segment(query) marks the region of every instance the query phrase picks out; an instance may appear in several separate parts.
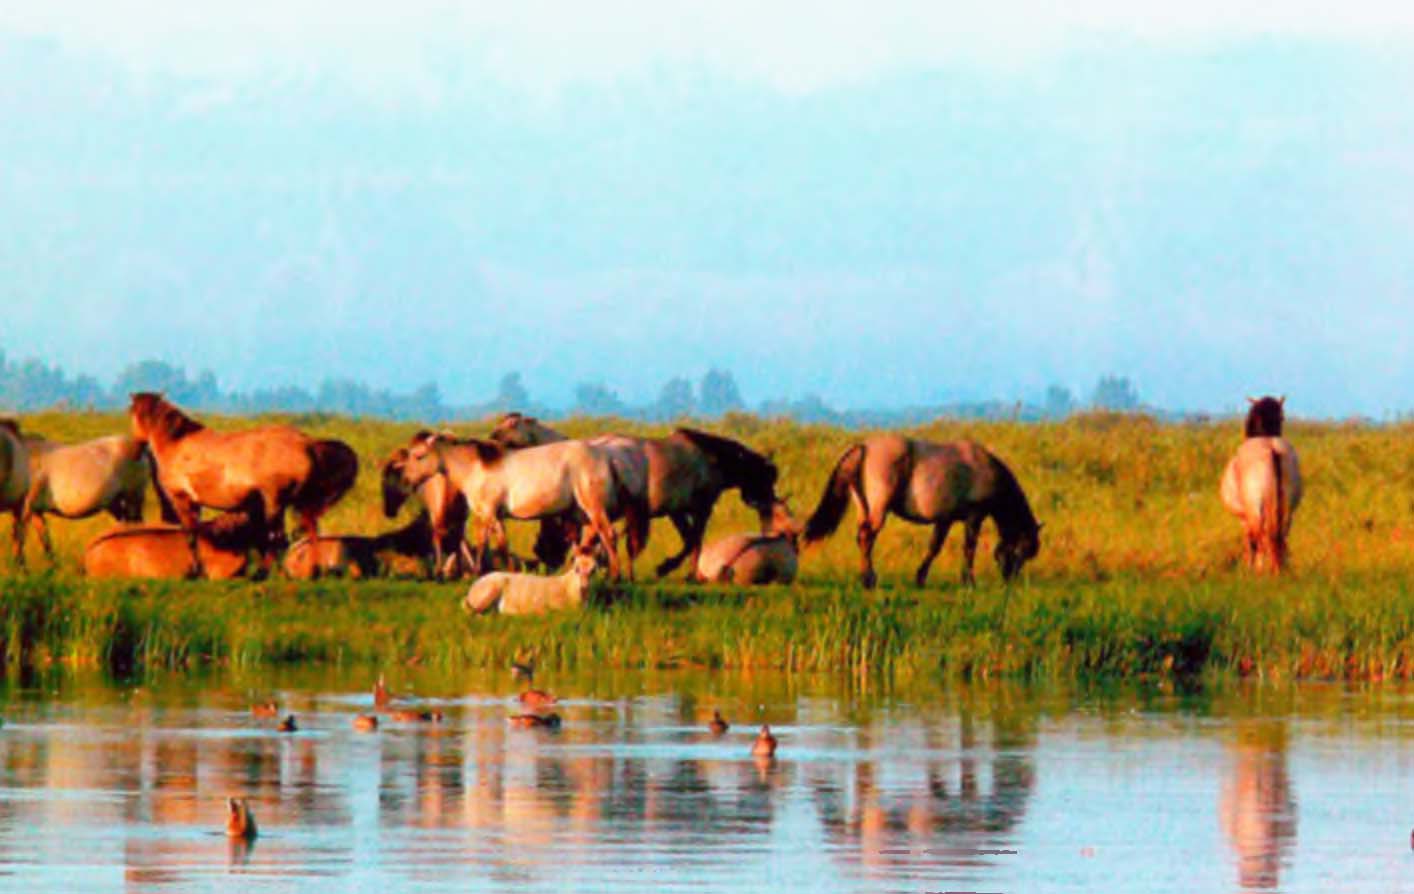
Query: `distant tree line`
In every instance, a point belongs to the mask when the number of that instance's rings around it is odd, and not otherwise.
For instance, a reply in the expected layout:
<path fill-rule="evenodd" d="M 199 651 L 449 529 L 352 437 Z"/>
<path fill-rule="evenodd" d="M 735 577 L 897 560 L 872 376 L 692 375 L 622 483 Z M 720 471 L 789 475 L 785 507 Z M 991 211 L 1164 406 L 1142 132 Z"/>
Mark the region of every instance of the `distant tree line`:
<path fill-rule="evenodd" d="M 731 371 L 712 368 L 696 382 L 681 376 L 666 381 L 652 403 L 635 405 L 624 401 L 614 389 L 601 381 L 577 384 L 570 407 L 551 407 L 535 401 L 517 371 L 503 375 L 491 400 L 478 404 L 448 405 L 433 382 L 407 392 L 395 392 L 347 379 L 327 379 L 314 391 L 291 385 L 242 391 L 221 389 L 215 374 L 206 369 L 191 377 L 184 369 L 159 360 L 144 360 L 127 366 L 107 388 L 91 375 L 68 376 L 62 369 L 35 359 L 12 361 L 0 349 L 0 411 L 27 412 L 50 408 L 117 409 L 126 406 L 130 392 L 160 391 L 179 404 L 197 410 L 232 414 L 325 412 L 350 416 L 429 421 L 477 418 L 511 410 L 554 416 L 566 412 L 573 415 L 609 416 L 654 421 L 720 417 L 728 413 L 747 411 L 770 417 L 789 417 L 802 421 L 865 427 L 916 424 L 940 417 L 1035 420 L 1061 418 L 1076 412 L 1093 409 L 1117 412 L 1147 411 L 1130 379 L 1110 374 L 1100 378 L 1087 402 L 1080 402 L 1066 386 L 1051 385 L 1040 402 L 996 400 L 931 404 L 897 409 L 837 410 L 815 393 L 796 399 L 771 399 L 752 407 L 746 403 Z"/>

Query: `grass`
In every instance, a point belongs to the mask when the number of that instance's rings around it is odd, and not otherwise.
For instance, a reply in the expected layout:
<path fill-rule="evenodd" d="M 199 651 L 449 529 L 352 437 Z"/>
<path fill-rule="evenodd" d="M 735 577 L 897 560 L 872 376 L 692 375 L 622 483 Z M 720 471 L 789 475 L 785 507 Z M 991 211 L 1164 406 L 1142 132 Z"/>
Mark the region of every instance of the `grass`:
<path fill-rule="evenodd" d="M 99 665 L 121 671 L 218 663 L 244 667 L 286 662 L 435 664 L 449 668 L 489 666 L 532 654 L 549 666 L 777 668 L 869 674 L 1028 677 L 1251 674 L 1281 677 L 1407 678 L 1414 660 L 1414 553 L 1414 427 L 1294 424 L 1288 433 L 1301 452 L 1306 494 L 1292 537 L 1294 573 L 1281 580 L 1254 579 L 1239 568 L 1240 530 L 1216 500 L 1217 477 L 1239 438 L 1236 422 L 1168 426 L 1137 417 L 1091 416 L 1050 424 L 940 422 L 915 432 L 935 440 L 972 436 L 991 447 L 1015 469 L 1045 527 L 1042 553 L 1018 585 L 1003 588 L 990 561 L 989 528 L 979 553 L 979 587 L 969 591 L 955 586 L 960 536 L 954 536 L 923 591 L 908 585 L 928 531 L 892 520 L 881 537 L 875 556 L 884 586 L 869 594 L 854 585 L 857 556 L 849 526 L 804 557 L 800 584 L 750 593 L 650 584 L 604 592 L 608 604 L 573 617 L 467 619 L 457 605 L 463 586 L 406 582 L 102 583 L 85 581 L 75 573 L 83 545 L 108 521 L 52 522 L 61 556 L 57 571 L 0 577 L 0 637 L 10 666 Z M 858 434 L 832 428 L 734 415 L 713 428 L 771 453 L 782 470 L 782 487 L 801 516 L 810 511 L 838 455 Z M 371 532 L 393 526 L 378 511 L 376 464 L 417 426 L 319 416 L 290 420 L 312 433 L 346 439 L 359 453 L 363 468 L 354 492 L 329 515 L 326 531 Z M 124 430 L 123 417 L 58 413 L 26 417 L 25 426 L 64 441 Z M 756 521 L 733 494 L 720 502 L 709 537 L 752 528 Z M 570 420 L 563 428 L 575 436 L 610 429 L 653 433 L 666 429 L 611 420 Z M 678 545 L 674 531 L 659 521 L 640 574 Z M 516 547 L 528 552 L 530 526 L 512 525 Z M 486 422 L 456 426 L 458 431 L 485 431 Z M 250 425 L 249 420 L 212 420 L 215 426 Z"/>

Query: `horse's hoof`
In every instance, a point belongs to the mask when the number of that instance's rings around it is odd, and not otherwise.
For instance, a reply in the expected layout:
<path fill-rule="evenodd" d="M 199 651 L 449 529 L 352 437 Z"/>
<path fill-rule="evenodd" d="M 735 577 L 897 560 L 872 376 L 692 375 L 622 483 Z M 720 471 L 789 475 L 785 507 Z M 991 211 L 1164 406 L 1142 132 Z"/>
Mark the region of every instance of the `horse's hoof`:
<path fill-rule="evenodd" d="M 861 584 L 864 589 L 874 589 L 877 583 L 877 575 L 872 570 L 861 574 Z"/>

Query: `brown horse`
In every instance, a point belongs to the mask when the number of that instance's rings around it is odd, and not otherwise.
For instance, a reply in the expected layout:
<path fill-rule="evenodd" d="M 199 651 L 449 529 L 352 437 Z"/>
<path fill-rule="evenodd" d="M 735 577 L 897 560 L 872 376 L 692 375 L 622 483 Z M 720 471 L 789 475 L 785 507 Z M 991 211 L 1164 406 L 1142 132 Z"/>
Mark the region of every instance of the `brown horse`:
<path fill-rule="evenodd" d="M 770 533 L 760 534 L 733 534 L 715 541 L 702 550 L 697 562 L 697 578 L 705 582 L 750 585 L 777 583 L 790 584 L 797 575 L 799 543 L 801 530 L 784 502 L 779 502 L 776 508 Z"/>
<path fill-rule="evenodd" d="M 394 518 L 406 501 L 415 493 L 424 505 L 432 531 L 426 549 L 436 576 L 455 576 L 447 566 L 455 566 L 460 574 L 472 573 L 476 565 L 465 539 L 465 529 L 470 514 L 466 499 L 441 473 L 432 475 L 414 489 L 406 486 L 403 473 L 408 457 L 409 448 L 428 438 L 432 433 L 424 430 L 415 434 L 407 446 L 396 449 L 381 465 L 382 502 L 385 518 Z M 444 563 L 444 556 L 452 557 Z"/>
<path fill-rule="evenodd" d="M 183 528 L 194 534 L 202 506 L 226 511 L 241 509 L 268 528 L 265 562 L 272 561 L 275 547 L 284 538 L 284 512 L 293 507 L 306 537 L 318 540 L 317 520 L 351 488 L 358 472 L 357 456 L 348 445 L 336 440 L 317 440 L 289 426 L 270 426 L 226 434 L 206 428 L 156 393 L 132 394 L 130 409 L 134 437 L 148 445 L 156 461 L 159 486 L 165 491 Z"/>
<path fill-rule="evenodd" d="M 301 539 L 292 544 L 284 556 L 283 567 L 286 575 L 293 579 L 311 579 L 325 575 L 358 579 L 374 577 L 393 567 L 406 564 L 419 568 L 419 575 L 425 572 L 430 561 L 434 536 L 428 514 L 425 510 L 403 527 L 374 536 L 348 535 L 322 535 L 317 542 Z"/>
<path fill-rule="evenodd" d="M 261 547 L 265 540 L 265 525 L 241 513 L 226 513 L 211 520 L 199 522 L 195 536 L 200 560 L 192 553 L 190 531 L 175 525 L 121 526 L 98 536 L 87 546 L 84 556 L 84 571 L 87 576 L 98 578 L 177 578 L 200 577 L 217 580 L 234 578 L 249 573 L 251 552 Z"/>
<path fill-rule="evenodd" d="M 677 428 L 669 437 L 641 438 L 609 434 L 585 441 L 591 445 L 613 446 L 625 455 L 636 453 L 641 457 L 635 463 L 646 471 L 644 491 L 639 495 L 648 512 L 642 527 L 627 534 L 631 563 L 648 543 L 647 519 L 668 516 L 682 537 L 682 549 L 658 565 L 657 574 L 664 577 L 690 558 L 690 577 L 695 578 L 697 558 L 716 501 L 726 490 L 737 489 L 745 503 L 758 513 L 764 531 L 769 528 L 777 499 L 774 491 L 779 471 L 769 459 L 733 440 L 690 428 Z M 503 419 L 491 437 L 501 443 L 535 443 L 547 433 L 558 434 L 529 417 L 511 415 Z"/>
<path fill-rule="evenodd" d="M 16 561 L 23 562 L 23 546 L 22 521 L 23 507 L 30 483 L 28 451 L 17 421 L 11 418 L 0 418 L 0 509 L 12 513 L 12 532 Z"/>
<path fill-rule="evenodd" d="M 1253 569 L 1281 573 L 1287 561 L 1287 542 L 1293 515 L 1302 498 L 1302 483 L 1296 450 L 1282 435 L 1284 419 L 1284 400 L 1267 396 L 1257 400 L 1249 398 L 1251 405 L 1244 427 L 1246 438 L 1226 467 L 1220 484 L 1220 497 L 1225 507 L 1244 522 L 1247 563 Z"/>
<path fill-rule="evenodd" d="M 872 564 L 872 548 L 889 512 L 916 524 L 931 524 L 935 528 L 928 550 L 914 577 L 918 586 L 924 586 L 929 570 L 954 522 L 964 523 L 963 583 L 970 586 L 974 580 L 972 567 L 982 523 L 989 517 L 995 521 L 1001 538 L 994 554 L 1004 579 L 1011 579 L 1039 550 L 1040 527 L 1018 482 L 1007 466 L 980 444 L 968 440 L 939 444 L 884 433 L 848 447 L 837 464 L 805 531 L 805 542 L 812 545 L 833 533 L 842 519 L 848 498 L 852 498 L 860 515 L 857 540 L 861 553 L 861 579 L 864 587 L 874 587 L 877 578 Z"/>

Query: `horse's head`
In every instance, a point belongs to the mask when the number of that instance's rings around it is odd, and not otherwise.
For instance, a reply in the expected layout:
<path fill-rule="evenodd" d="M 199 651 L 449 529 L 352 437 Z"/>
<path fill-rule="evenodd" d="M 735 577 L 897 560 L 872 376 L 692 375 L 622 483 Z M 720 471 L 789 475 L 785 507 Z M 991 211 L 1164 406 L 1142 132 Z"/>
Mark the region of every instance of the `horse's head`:
<path fill-rule="evenodd" d="M 129 412 L 134 439 L 146 443 L 150 438 L 161 409 L 166 403 L 164 398 L 160 393 L 150 392 L 136 392 L 130 394 L 130 403 Z"/>
<path fill-rule="evenodd" d="M 785 498 L 779 498 L 773 501 L 769 522 L 763 524 L 762 533 L 768 535 L 785 537 L 798 552 L 799 546 L 799 539 L 803 533 L 804 527 L 794 516 Z"/>
<path fill-rule="evenodd" d="M 403 478 L 409 452 L 407 448 L 398 448 L 385 460 L 380 469 L 383 512 L 386 518 L 394 518 L 413 491 L 405 486 Z"/>
<path fill-rule="evenodd" d="M 1032 559 L 1039 553 L 1041 524 L 1038 523 L 1003 537 L 994 550 L 994 556 L 1004 580 L 1010 580 L 1020 571 L 1026 562 Z"/>
<path fill-rule="evenodd" d="M 537 418 L 517 412 L 512 412 L 504 415 L 496 425 L 489 436 L 490 440 L 508 449 L 518 449 L 566 440 L 565 436 L 540 422 Z"/>
<path fill-rule="evenodd" d="M 1285 395 L 1278 398 L 1264 396 L 1259 399 L 1248 397 L 1250 406 L 1244 427 L 1246 437 L 1281 437 L 1284 420 L 1284 405 Z"/>
<path fill-rule="evenodd" d="M 434 475 L 443 472 L 445 468 L 442 452 L 446 437 L 435 433 L 421 433 L 406 450 L 406 456 L 402 462 L 399 479 L 401 487 L 410 493 Z"/>

